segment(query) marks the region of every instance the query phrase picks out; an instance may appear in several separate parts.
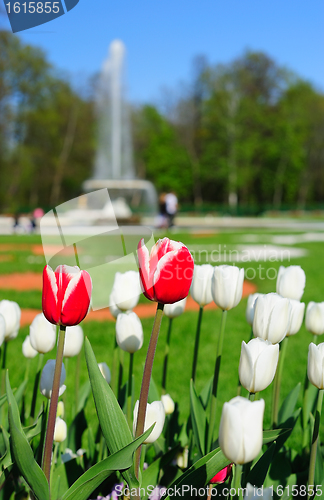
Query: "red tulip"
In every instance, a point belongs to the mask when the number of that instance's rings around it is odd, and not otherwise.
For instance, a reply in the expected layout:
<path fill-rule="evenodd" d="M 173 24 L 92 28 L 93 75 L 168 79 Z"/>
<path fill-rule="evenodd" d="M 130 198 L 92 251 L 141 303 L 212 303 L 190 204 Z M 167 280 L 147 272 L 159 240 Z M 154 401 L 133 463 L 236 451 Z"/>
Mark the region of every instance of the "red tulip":
<path fill-rule="evenodd" d="M 230 476 L 233 464 L 230 464 L 224 468 L 215 475 L 210 481 L 210 483 L 215 484 L 220 484 L 225 482 L 229 477 Z"/>
<path fill-rule="evenodd" d="M 54 324 L 59 324 L 65 326 L 71 326 L 79 324 L 85 317 L 88 313 L 90 302 L 92 288 L 92 284 L 90 276 L 86 271 L 81 271 L 77 266 L 73 267 L 65 265 L 61 265 L 56 268 L 55 273 L 48 264 L 43 271 L 43 283 L 42 304 L 43 312 L 48 321 Z"/>
<path fill-rule="evenodd" d="M 143 239 L 139 242 L 138 249 L 139 270 L 143 292 L 146 297 L 150 300 L 159 302 L 165 304 L 171 304 L 183 299 L 188 295 L 192 280 L 193 275 L 194 263 L 193 259 L 187 247 L 180 242 L 176 242 L 164 237 L 156 243 L 152 248 L 150 254 L 146 246 Z"/>

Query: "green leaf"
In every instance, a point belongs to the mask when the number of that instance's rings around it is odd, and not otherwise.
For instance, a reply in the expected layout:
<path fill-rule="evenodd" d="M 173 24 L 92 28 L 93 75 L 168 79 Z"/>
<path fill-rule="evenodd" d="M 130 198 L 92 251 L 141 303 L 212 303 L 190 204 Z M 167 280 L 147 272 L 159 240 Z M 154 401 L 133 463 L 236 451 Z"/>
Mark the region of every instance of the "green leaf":
<path fill-rule="evenodd" d="M 32 450 L 26 438 L 21 429 L 16 426 L 15 421 L 14 412 L 11 404 L 9 404 L 9 422 L 11 437 L 11 444 L 14 458 L 21 473 L 36 497 L 40 500 L 49 500 L 49 487 L 45 475 L 35 460 L 33 454 Z"/>
<path fill-rule="evenodd" d="M 32 425 L 23 429 L 24 432 L 28 441 L 30 441 L 36 436 L 40 434 L 42 429 L 42 425 L 44 414 L 44 407 L 38 417 L 37 422 Z"/>
<path fill-rule="evenodd" d="M 10 385 L 8 369 L 6 372 L 6 391 L 8 403 L 10 406 L 11 404 L 13 423 L 14 421 L 15 426 L 22 432 L 22 427 L 20 419 L 20 415 L 18 405 Z"/>
<path fill-rule="evenodd" d="M 0 470 L 2 471 L 13 465 L 12 456 L 11 458 L 10 441 L 10 436 L 8 432 L 3 428 L 2 429 L 2 433 L 5 446 L 6 450 L 4 454 L 1 458 L 0 461 Z"/>
<path fill-rule="evenodd" d="M 279 427 L 281 425 L 289 419 L 293 414 L 294 413 L 298 398 L 300 390 L 301 385 L 299 382 L 294 389 L 292 389 L 283 402 L 279 411 L 278 418 L 278 423 Z"/>
<path fill-rule="evenodd" d="M 267 475 L 274 453 L 276 447 L 276 443 L 274 441 L 253 467 L 247 477 L 246 481 L 257 487 L 261 487 L 263 484 Z"/>
<path fill-rule="evenodd" d="M 81 448 L 82 442 L 82 436 L 84 432 L 88 427 L 83 408 L 75 417 L 72 422 L 69 428 L 68 433 L 68 448 L 73 450 L 77 450 Z"/>
<path fill-rule="evenodd" d="M 19 405 L 24 394 L 25 390 L 28 380 L 26 380 L 22 382 L 22 383 L 16 391 L 15 390 L 14 396 L 16 400 L 17 404 L 18 405 Z"/>
<path fill-rule="evenodd" d="M 76 413 L 78 414 L 81 410 L 85 408 L 87 401 L 91 391 L 91 387 L 90 382 L 88 379 L 82 386 L 80 389 L 79 394 L 79 398 L 78 405 Z"/>
<path fill-rule="evenodd" d="M 154 426 L 153 424 L 148 431 L 119 451 L 92 467 L 83 474 L 71 487 L 63 496 L 61 500 L 87 500 L 92 492 L 114 471 L 127 469 L 131 467 L 133 462 L 133 454 L 136 450 L 150 434 Z"/>
<path fill-rule="evenodd" d="M 201 392 L 199 396 L 199 397 L 204 408 L 206 409 L 210 401 L 210 398 L 212 393 L 213 377 L 211 377 L 211 378 L 204 387 Z"/>
<path fill-rule="evenodd" d="M 172 492 L 175 488 L 180 489 L 182 499 L 187 498 L 192 498 L 191 488 L 198 488 L 207 485 L 212 478 L 221 470 L 231 463 L 223 454 L 219 448 L 214 450 L 199 460 L 187 471 L 179 478 L 168 487 L 168 491 Z M 163 500 L 171 498 L 168 496 L 163 498 Z"/>
<path fill-rule="evenodd" d="M 114 454 L 132 442 L 133 438 L 125 417 L 112 390 L 100 372 L 97 362 L 89 341 L 86 337 L 85 344 L 85 352 L 89 375 L 91 386 L 97 413 L 101 428 L 108 448 L 111 454 Z M 130 488 L 137 488 L 138 484 L 133 467 L 128 471 L 126 471 L 123 475 Z"/>
<path fill-rule="evenodd" d="M 284 436 L 290 432 L 292 430 L 289 428 L 280 428 L 282 429 L 267 430 L 263 431 L 263 444 L 267 444 L 277 440 L 279 436 Z"/>
<path fill-rule="evenodd" d="M 142 478 L 141 487 L 146 493 L 143 495 L 141 495 L 141 500 L 146 500 L 150 493 L 147 488 L 152 485 L 157 485 L 160 473 L 163 468 L 171 462 L 179 450 L 179 445 L 163 455 L 152 463 L 147 469 L 143 471 Z"/>
<path fill-rule="evenodd" d="M 190 385 L 190 399 L 191 411 L 192 423 L 193 431 L 197 445 L 202 455 L 205 455 L 206 445 L 206 417 L 205 410 L 201 402 L 196 393 L 194 386 L 193 380 L 191 378 Z"/>

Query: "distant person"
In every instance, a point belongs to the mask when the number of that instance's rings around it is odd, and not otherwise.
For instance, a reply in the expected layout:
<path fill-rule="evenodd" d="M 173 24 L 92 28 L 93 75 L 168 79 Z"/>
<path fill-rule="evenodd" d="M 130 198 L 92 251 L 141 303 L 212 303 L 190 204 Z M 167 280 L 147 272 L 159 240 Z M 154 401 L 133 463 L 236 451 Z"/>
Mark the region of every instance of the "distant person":
<path fill-rule="evenodd" d="M 157 224 L 158 228 L 164 228 L 168 227 L 168 216 L 166 208 L 166 195 L 165 193 L 161 193 L 159 197 L 159 214 Z"/>
<path fill-rule="evenodd" d="M 13 229 L 14 233 L 16 233 L 20 231 L 20 227 L 21 228 L 19 219 L 20 215 L 19 213 L 15 213 L 13 217 L 14 218 Z"/>
<path fill-rule="evenodd" d="M 165 199 L 167 216 L 168 218 L 168 224 L 169 228 L 173 227 L 174 225 L 174 219 L 176 215 L 178 208 L 178 200 L 176 195 L 174 191 L 169 192 L 171 193 L 166 194 Z"/>

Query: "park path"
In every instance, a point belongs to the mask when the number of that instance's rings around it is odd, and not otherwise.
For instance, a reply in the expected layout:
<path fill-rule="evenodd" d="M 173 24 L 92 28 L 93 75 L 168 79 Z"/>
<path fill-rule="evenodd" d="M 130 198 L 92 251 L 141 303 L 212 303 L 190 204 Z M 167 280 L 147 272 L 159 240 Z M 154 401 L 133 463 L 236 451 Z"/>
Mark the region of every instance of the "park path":
<path fill-rule="evenodd" d="M 42 291 L 42 274 L 38 273 L 26 272 L 28 273 L 15 273 L 8 275 L 0 275 L 0 289 L 9 290 L 26 291 L 33 290 Z M 107 308 L 96 311 L 91 311 L 87 316 L 84 321 L 115 321 L 108 308 Z M 139 304 L 133 309 L 140 318 L 154 317 L 156 310 L 156 304 L 151 302 L 146 304 Z M 22 309 L 21 326 L 29 325 L 37 314 L 41 313 L 41 310 L 31 309 Z M 248 281 L 245 281 L 243 287 L 243 298 L 256 291 L 256 286 Z M 194 311 L 198 312 L 199 308 L 198 304 L 193 300 L 191 296 L 188 296 L 186 306 L 186 310 Z M 218 307 L 213 303 L 205 306 L 205 310 L 210 310 L 215 309 Z"/>

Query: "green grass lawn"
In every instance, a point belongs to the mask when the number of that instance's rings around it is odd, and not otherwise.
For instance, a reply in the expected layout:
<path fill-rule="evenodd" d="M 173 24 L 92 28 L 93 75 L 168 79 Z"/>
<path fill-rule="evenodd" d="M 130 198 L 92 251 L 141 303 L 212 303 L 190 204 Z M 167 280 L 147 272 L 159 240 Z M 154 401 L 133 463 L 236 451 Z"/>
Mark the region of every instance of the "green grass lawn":
<path fill-rule="evenodd" d="M 189 311 L 174 320 L 169 358 L 168 391 L 173 399 L 179 403 L 181 416 L 185 417 L 189 409 L 189 388 L 197 317 L 197 313 Z M 257 262 L 238 263 L 239 267 L 258 269 L 260 263 L 263 269 L 253 281 L 259 292 L 266 293 L 275 291 L 276 281 L 265 278 L 267 270 L 271 268 L 278 269 L 280 265 L 300 264 L 306 272 L 306 289 L 302 300 L 307 303 L 312 300 L 319 302 L 324 300 L 324 283 L 322 275 L 323 255 L 323 242 L 307 242 L 293 246 L 307 250 L 306 256 L 281 262 Z M 238 378 L 238 366 L 242 339 L 248 342 L 250 335 L 250 328 L 245 319 L 246 297 L 238 306 L 229 312 L 227 322 L 219 385 L 218 422 L 223 402 L 227 401 L 236 395 Z M 204 311 L 196 383 L 200 391 L 213 374 L 221 315 L 221 311 Z M 304 382 L 307 362 L 308 344 L 312 341 L 312 337 L 303 326 L 300 332 L 289 339 L 286 361 L 284 366 L 281 399 L 285 397 L 298 381 Z M 189 246 L 198 244 L 209 248 L 222 246 L 231 249 L 237 244 L 247 243 L 242 238 L 252 234 L 259 244 L 267 244 L 272 233 L 267 231 L 248 230 L 237 232 L 224 232 L 202 235 L 184 234 L 168 235 L 173 239 L 180 240 Z M 111 368 L 113 356 L 115 326 L 113 322 L 90 322 L 83 325 L 85 335 L 89 338 L 98 362 L 105 361 Z M 20 329 L 19 336 L 8 344 L 7 361 L 12 387 L 18 386 L 23 379 L 27 362 L 21 352 L 22 343 L 28 332 L 28 326 Z M 34 259 L 31 249 L 25 248 L 21 251 L 10 251 L 11 261 L 0 261 L 0 274 L 31 271 L 41 272 L 45 263 L 41 258 Z M 9 290 L 0 290 L 0 299 L 16 300 L 22 308 L 41 308 L 41 291 L 19 292 Z M 142 372 L 153 320 L 150 318 L 142 320 L 145 337 L 144 346 L 135 356 L 134 362 L 136 393 L 138 398 Z M 161 383 L 162 367 L 168 322 L 166 316 L 163 320 L 153 370 L 153 377 L 159 387 Z M 73 406 L 76 360 L 70 359 L 68 365 L 67 389 L 66 391 L 67 423 L 71 422 L 71 410 Z M 0 244 L 32 244 L 41 242 L 39 236 L 0 236 Z M 266 402 L 265 427 L 270 426 L 270 417 L 272 386 L 261 394 Z M 86 408 L 87 417 L 93 423 L 97 421 L 93 402 L 91 397 Z M 31 392 L 37 364 L 37 357 L 31 361 L 31 376 L 29 380 L 29 387 Z M 301 431 L 298 425 L 290 439 L 290 443 L 297 447 Z M 82 357 L 81 383 L 87 379 L 86 363 Z M 124 380 L 127 380 L 128 353 L 124 354 Z M 44 358 L 55 358 L 55 349 Z M 0 256 L 8 253 L 0 249 Z M 143 296 L 140 302 L 147 302 Z"/>

